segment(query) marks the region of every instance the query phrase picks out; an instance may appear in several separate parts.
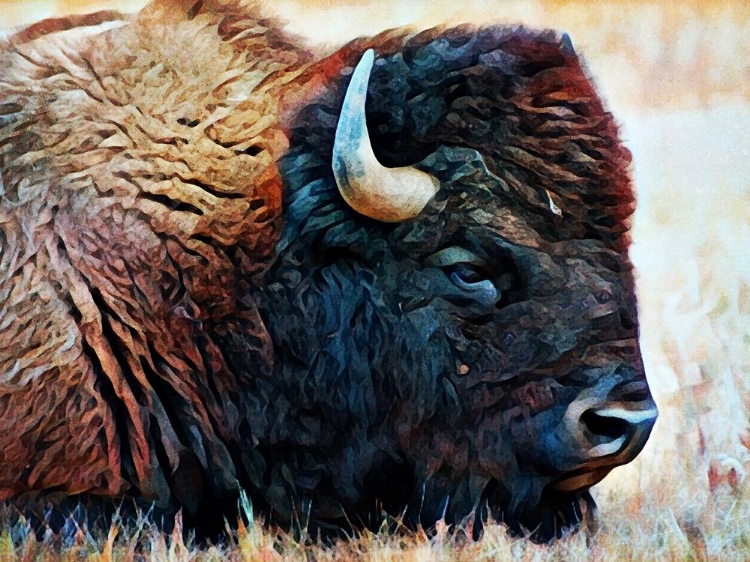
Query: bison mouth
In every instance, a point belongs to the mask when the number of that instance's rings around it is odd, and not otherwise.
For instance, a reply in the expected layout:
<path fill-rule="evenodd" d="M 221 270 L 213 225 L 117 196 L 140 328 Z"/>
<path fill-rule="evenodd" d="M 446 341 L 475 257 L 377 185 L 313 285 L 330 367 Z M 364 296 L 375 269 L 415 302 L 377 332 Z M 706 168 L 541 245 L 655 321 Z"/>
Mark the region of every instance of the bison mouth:
<path fill-rule="evenodd" d="M 611 470 L 612 467 L 606 467 L 596 470 L 581 471 L 577 473 L 575 472 L 553 482 L 550 486 L 553 490 L 561 492 L 574 492 L 583 489 L 587 489 L 601 481 Z"/>

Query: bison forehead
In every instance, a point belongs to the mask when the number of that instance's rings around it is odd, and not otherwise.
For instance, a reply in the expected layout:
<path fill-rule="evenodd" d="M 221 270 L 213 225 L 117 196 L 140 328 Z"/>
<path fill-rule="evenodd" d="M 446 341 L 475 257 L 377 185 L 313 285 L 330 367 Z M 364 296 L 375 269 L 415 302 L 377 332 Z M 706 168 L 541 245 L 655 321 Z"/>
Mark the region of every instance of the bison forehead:
<path fill-rule="evenodd" d="M 453 197 L 467 191 L 464 208 L 477 198 L 479 206 L 487 204 L 476 192 L 476 185 L 491 189 L 501 199 L 494 207 L 512 206 L 528 219 L 533 229 L 548 240 L 596 238 L 623 250 L 623 235 L 629 226 L 625 220 L 633 211 L 633 199 L 628 172 L 630 153 L 619 143 L 616 123 L 603 107 L 568 43 L 555 34 L 494 27 L 480 30 L 460 28 L 446 31 L 442 35 L 422 34 L 407 40 L 397 53 L 384 53 L 373 69 L 367 115 L 375 151 L 386 165 L 402 165 L 419 161 L 443 145 L 477 150 L 475 157 L 465 150 L 446 155 L 440 179 Z M 472 158 L 483 160 L 470 168 L 477 175 L 485 168 L 492 178 L 472 176 L 459 166 Z"/>

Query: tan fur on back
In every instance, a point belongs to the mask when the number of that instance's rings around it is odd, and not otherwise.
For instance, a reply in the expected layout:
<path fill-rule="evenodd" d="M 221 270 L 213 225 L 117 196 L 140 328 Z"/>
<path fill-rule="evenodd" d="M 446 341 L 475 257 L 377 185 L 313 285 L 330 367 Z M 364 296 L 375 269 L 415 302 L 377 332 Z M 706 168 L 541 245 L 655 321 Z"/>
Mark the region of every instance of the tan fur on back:
<path fill-rule="evenodd" d="M 218 1 L 195 10 L 186 2 L 159 3 L 133 18 L 110 13 L 37 24 L 5 39 L 0 66 L 0 432 L 0 500 L 26 491 L 56 488 L 60 494 L 87 493 L 119 495 L 135 484 L 146 499 L 163 500 L 169 493 L 154 450 L 163 450 L 173 470 L 181 457 L 175 427 L 154 389 L 167 384 L 185 399 L 178 424 L 191 429 L 183 436 L 222 488 L 233 487 L 233 469 L 222 443 L 235 428 L 236 414 L 223 400 L 239 383 L 228 371 L 220 351 L 203 330 L 207 322 L 217 334 L 236 325 L 261 326 L 253 307 L 237 311 L 235 295 L 259 271 L 277 236 L 281 184 L 274 162 L 286 147 L 286 136 L 277 128 L 278 90 L 305 67 L 306 55 L 246 7 L 242 18 L 237 5 L 224 6 Z M 101 396 L 119 405 L 115 413 Z"/>

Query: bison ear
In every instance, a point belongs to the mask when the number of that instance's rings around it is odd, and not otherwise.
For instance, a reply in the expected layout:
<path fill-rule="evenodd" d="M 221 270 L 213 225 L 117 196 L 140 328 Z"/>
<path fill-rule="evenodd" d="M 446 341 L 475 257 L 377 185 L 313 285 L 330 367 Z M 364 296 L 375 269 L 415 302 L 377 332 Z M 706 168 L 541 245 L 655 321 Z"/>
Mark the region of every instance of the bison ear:
<path fill-rule="evenodd" d="M 339 191 L 345 200 L 354 210 L 373 219 L 385 222 L 398 222 L 417 216 L 438 191 L 439 183 L 434 177 L 413 167 L 386 168 L 379 163 L 373 152 L 366 123 L 365 104 L 370 73 L 374 60 L 374 53 L 371 49 L 366 51 L 354 71 L 344 99 L 334 141 L 332 168 Z"/>
<path fill-rule="evenodd" d="M 563 52 L 569 55 L 575 55 L 575 50 L 571 39 L 568 33 L 563 33 L 561 37 L 561 45 Z"/>

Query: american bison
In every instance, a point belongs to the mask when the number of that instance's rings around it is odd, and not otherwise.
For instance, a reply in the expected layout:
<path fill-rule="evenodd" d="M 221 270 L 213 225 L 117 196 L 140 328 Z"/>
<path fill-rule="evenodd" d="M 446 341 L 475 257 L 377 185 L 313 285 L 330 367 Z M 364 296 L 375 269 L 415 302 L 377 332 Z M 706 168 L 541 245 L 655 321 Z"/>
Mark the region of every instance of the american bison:
<path fill-rule="evenodd" d="M 627 256 L 629 218 L 634 210 L 628 152 L 618 140 L 617 126 L 595 92 L 567 36 L 508 27 L 393 30 L 321 55 L 253 7 L 226 0 L 154 2 L 135 17 L 109 12 L 46 21 L 2 35 L 0 67 L 0 498 L 29 513 L 63 513 L 78 501 L 87 506 L 115 504 L 124 498 L 171 514 L 180 508 L 198 529 L 221 520 L 245 488 L 258 508 L 280 523 L 303 517 L 317 528 L 367 524 L 379 513 L 402 514 L 412 525 L 500 519 L 513 531 L 544 541 L 576 528 L 593 503 L 587 489 L 642 450 L 656 417 L 640 355 L 632 268 Z"/>

